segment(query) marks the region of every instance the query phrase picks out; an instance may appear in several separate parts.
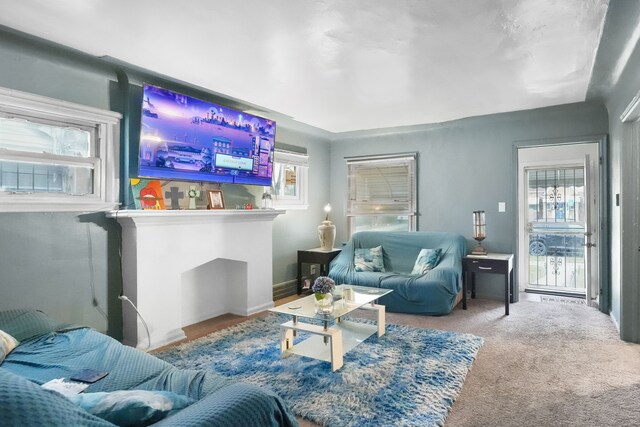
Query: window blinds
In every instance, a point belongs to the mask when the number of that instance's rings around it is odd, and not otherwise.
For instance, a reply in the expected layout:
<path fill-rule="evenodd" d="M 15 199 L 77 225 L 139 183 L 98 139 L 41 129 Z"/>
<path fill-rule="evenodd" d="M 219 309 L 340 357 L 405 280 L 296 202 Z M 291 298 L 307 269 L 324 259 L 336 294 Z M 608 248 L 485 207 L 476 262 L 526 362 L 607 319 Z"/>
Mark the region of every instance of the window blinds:
<path fill-rule="evenodd" d="M 414 215 L 416 208 L 416 197 L 415 154 L 358 158 L 347 158 L 349 195 L 347 210 L 347 216 L 374 215 Z"/>
<path fill-rule="evenodd" d="M 297 153 L 276 149 L 274 153 L 274 161 L 281 164 L 299 166 L 304 167 L 308 167 L 309 163 L 309 156 L 306 154 Z"/>

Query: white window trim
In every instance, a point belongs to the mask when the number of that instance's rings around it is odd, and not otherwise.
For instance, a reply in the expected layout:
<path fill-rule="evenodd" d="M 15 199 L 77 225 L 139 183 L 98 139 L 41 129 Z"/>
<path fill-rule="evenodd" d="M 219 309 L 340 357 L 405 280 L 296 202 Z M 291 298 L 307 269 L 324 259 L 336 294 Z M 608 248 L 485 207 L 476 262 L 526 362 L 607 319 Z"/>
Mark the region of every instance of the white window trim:
<path fill-rule="evenodd" d="M 0 212 L 81 212 L 106 211 L 114 209 L 119 205 L 119 124 L 122 116 L 118 113 L 5 88 L 0 88 L 0 112 L 9 115 L 27 116 L 36 120 L 52 120 L 56 122 L 95 129 L 95 140 L 96 153 L 91 153 L 96 159 L 73 160 L 73 158 L 65 159 L 72 165 L 82 165 L 94 162 L 94 184 L 95 194 L 77 196 L 64 194 L 44 193 L 0 192 Z M 31 156 L 26 153 L 4 150 L 2 159 L 25 159 Z M 37 157 L 41 159 L 48 157 L 43 154 Z M 56 155 L 57 161 L 62 158 Z"/>
<path fill-rule="evenodd" d="M 274 163 L 295 165 L 297 172 L 296 182 L 298 187 L 298 197 L 291 197 L 272 195 L 272 204 L 274 208 L 293 210 L 299 210 L 308 209 L 308 167 L 309 161 L 308 155 L 302 154 L 276 149 L 274 155 Z M 265 191 L 270 191 L 270 187 L 265 187 Z"/>

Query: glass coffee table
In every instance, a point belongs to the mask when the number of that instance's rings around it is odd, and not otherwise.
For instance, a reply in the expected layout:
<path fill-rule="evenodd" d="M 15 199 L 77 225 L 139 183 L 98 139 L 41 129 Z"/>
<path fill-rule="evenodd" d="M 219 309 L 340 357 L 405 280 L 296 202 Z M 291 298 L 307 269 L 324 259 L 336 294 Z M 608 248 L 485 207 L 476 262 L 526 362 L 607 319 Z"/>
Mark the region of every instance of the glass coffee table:
<path fill-rule="evenodd" d="M 280 325 L 281 351 L 282 358 L 294 354 L 331 362 L 333 372 L 343 367 L 343 355 L 375 333 L 381 336 L 385 334 L 385 307 L 375 303 L 377 299 L 393 291 L 392 290 L 348 285 L 339 285 L 332 294 L 338 300 L 334 302 L 334 308 L 331 314 L 315 314 L 315 295 L 311 295 L 271 309 L 269 311 L 293 316 L 291 320 Z M 341 318 L 358 309 L 377 311 L 377 324 L 372 324 L 349 321 Z M 310 333 L 310 337 L 294 345 L 294 341 L 297 331 L 302 331 Z M 304 322 L 300 319 L 314 319 L 321 324 Z"/>

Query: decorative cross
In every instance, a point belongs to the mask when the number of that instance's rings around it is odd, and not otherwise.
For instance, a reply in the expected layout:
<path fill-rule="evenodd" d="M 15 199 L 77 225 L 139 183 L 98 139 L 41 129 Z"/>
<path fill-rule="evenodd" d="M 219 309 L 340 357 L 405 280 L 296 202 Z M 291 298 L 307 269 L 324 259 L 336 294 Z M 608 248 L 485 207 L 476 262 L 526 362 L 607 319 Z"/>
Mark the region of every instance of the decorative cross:
<path fill-rule="evenodd" d="M 200 196 L 200 191 L 196 190 L 196 186 L 190 186 L 189 193 L 188 191 L 189 201 L 189 209 L 196 209 L 196 198 Z"/>
<path fill-rule="evenodd" d="M 180 199 L 184 198 L 184 192 L 179 191 L 179 187 L 170 187 L 170 191 L 165 192 L 165 197 L 166 197 L 171 200 L 171 209 L 174 210 L 178 210 L 180 209 L 179 202 Z"/>

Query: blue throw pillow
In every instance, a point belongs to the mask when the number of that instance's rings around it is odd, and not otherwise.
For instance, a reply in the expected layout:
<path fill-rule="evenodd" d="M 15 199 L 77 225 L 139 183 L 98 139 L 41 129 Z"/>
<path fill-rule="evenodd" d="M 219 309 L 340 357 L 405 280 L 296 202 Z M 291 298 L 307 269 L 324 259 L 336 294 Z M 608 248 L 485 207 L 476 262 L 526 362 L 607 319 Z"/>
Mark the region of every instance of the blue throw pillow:
<path fill-rule="evenodd" d="M 383 251 L 382 246 L 371 248 L 363 248 L 355 249 L 354 256 L 355 271 L 360 272 L 364 271 L 375 272 L 385 272 L 383 258 Z"/>
<path fill-rule="evenodd" d="M 110 422 L 119 426 L 135 426 L 152 424 L 167 416 L 170 412 L 182 409 L 189 405 L 191 401 L 188 397 L 171 392 L 164 391 L 127 390 L 123 391 L 87 393 L 66 396 L 73 402 L 91 414 Z"/>
<path fill-rule="evenodd" d="M 427 273 L 437 265 L 440 259 L 442 250 L 440 247 L 436 249 L 422 249 L 419 254 L 414 265 L 411 275 L 419 275 Z"/>

